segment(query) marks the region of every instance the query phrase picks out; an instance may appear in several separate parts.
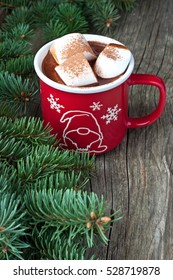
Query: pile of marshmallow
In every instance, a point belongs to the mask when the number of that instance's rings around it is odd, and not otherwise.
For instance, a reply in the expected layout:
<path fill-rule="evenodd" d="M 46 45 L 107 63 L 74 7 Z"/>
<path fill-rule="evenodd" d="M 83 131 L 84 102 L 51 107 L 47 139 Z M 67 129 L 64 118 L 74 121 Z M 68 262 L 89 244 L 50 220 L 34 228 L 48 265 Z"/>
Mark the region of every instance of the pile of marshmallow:
<path fill-rule="evenodd" d="M 55 70 L 62 80 L 67 86 L 77 86 L 97 85 L 98 81 L 97 76 L 105 79 L 109 78 L 113 78 L 122 74 L 126 69 L 130 61 L 131 57 L 131 51 L 127 48 L 118 48 L 116 44 L 107 44 L 98 57 L 96 55 L 83 35 L 79 33 L 71 33 L 55 40 L 50 47 L 50 51 L 52 55 L 57 63 Z M 91 61 L 95 61 L 93 68 L 89 65 Z"/>

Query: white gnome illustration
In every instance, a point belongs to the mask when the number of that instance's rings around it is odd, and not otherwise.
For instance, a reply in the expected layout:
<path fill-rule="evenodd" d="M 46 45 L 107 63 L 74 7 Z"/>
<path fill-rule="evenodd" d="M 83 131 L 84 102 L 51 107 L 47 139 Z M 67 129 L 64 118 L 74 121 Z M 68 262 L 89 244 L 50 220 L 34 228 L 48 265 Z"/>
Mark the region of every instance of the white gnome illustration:
<path fill-rule="evenodd" d="M 99 152 L 103 152 L 107 149 L 107 145 L 102 145 L 103 137 L 100 127 L 95 117 L 89 112 L 76 110 L 72 110 L 67 112 L 63 114 L 60 120 L 61 124 L 67 122 L 65 129 L 64 129 L 62 137 L 63 137 L 64 144 L 60 144 L 60 146 L 64 149 L 68 148 L 69 146 L 82 152 L 83 151 L 87 152 L 89 151 L 95 153 Z"/>

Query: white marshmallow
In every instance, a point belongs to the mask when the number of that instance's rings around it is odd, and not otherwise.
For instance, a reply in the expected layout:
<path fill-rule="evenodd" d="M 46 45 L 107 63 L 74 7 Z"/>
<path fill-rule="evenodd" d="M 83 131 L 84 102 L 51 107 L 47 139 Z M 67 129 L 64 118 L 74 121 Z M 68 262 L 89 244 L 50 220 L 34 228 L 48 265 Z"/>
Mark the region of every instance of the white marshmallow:
<path fill-rule="evenodd" d="M 55 40 L 50 48 L 50 51 L 57 63 L 60 64 L 62 63 L 71 56 L 77 53 L 82 52 L 84 52 L 83 53 L 89 62 L 90 61 L 96 59 L 96 56 L 93 51 L 89 44 L 83 35 L 79 33 L 73 33 L 65 35 L 64 36 Z"/>
<path fill-rule="evenodd" d="M 94 70 L 97 75 L 102 78 L 112 78 L 118 76 L 123 73 L 126 69 L 130 61 L 132 55 L 129 49 L 122 45 L 112 43 L 108 45 L 107 45 L 99 55 L 96 61 L 94 66 Z"/>
<path fill-rule="evenodd" d="M 55 70 L 67 86 L 82 86 L 95 84 L 98 82 L 96 77 L 89 63 L 83 53 L 79 53 L 74 55 L 69 58 L 64 62 L 62 64 L 55 67 Z"/>

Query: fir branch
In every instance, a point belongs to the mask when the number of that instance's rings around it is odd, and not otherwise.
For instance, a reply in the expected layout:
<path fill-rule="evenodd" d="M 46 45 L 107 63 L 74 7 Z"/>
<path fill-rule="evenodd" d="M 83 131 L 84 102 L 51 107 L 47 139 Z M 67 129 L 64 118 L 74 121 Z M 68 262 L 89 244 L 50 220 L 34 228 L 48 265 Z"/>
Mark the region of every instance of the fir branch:
<path fill-rule="evenodd" d="M 10 57 L 14 58 L 19 57 L 24 55 L 28 55 L 32 53 L 31 46 L 27 41 L 17 41 L 10 39 L 6 39 L 2 44 L 1 42 L 0 49 L 0 59 L 8 59 Z"/>
<path fill-rule="evenodd" d="M 38 90 L 35 90 L 35 84 L 34 84 L 28 79 L 22 80 L 21 76 L 15 76 L 14 74 L 10 74 L 7 72 L 1 72 L 0 75 L 0 89 L 1 95 L 0 104 L 5 104 L 8 109 L 14 114 L 19 115 L 26 113 L 26 110 L 27 106 L 33 99 Z"/>
<path fill-rule="evenodd" d="M 32 146 L 32 145 L 36 146 L 37 145 L 55 145 L 58 143 L 55 139 L 56 135 L 51 134 L 52 129 L 49 125 L 43 126 L 43 122 L 40 118 L 30 117 L 15 118 L 15 120 L 5 117 L 1 117 L 0 120 L 0 132 L 4 137 L 8 137 L 10 139 L 15 137 L 16 141 L 28 144 Z"/>
<path fill-rule="evenodd" d="M 65 23 L 58 19 L 51 19 L 50 21 L 46 23 L 46 24 L 43 28 L 43 30 L 46 41 L 50 41 L 60 37 L 63 36 L 68 33 L 68 27 Z"/>
<path fill-rule="evenodd" d="M 77 5 L 79 7 L 83 8 L 83 7 L 85 0 L 65 0 L 63 1 L 68 3 Z M 61 2 L 62 2 L 62 1 L 61 0 Z"/>
<path fill-rule="evenodd" d="M 13 29 L 14 27 L 14 23 L 18 23 L 17 24 L 21 23 L 25 24 L 25 23 L 30 25 L 31 27 L 32 25 L 34 20 L 33 19 L 32 9 L 30 7 L 22 6 L 20 7 L 18 7 L 12 10 L 11 14 L 7 15 L 5 19 L 5 21 L 2 26 L 2 29 L 6 31 L 9 31 Z"/>
<path fill-rule="evenodd" d="M 73 166 L 69 167 L 69 170 L 80 171 L 82 171 L 84 175 L 88 176 L 88 173 L 92 174 L 92 172 L 96 171 L 94 170 L 95 156 L 92 156 L 88 153 L 82 152 L 84 153 L 80 153 L 77 151 L 70 151 L 69 153 L 71 154 L 73 158 L 72 165 Z"/>
<path fill-rule="evenodd" d="M 85 255 L 88 248 L 82 244 L 82 240 L 78 240 L 78 243 L 68 244 L 68 239 L 66 235 L 60 236 L 57 235 L 55 230 L 54 228 L 50 228 L 41 235 L 40 235 L 38 230 L 35 226 L 32 236 L 33 234 L 33 239 L 37 248 L 39 250 L 41 259 L 48 260 L 83 260 L 85 259 Z M 94 256 L 92 256 L 88 259 L 94 259 Z"/>
<path fill-rule="evenodd" d="M 102 0 L 93 2 L 92 9 L 89 6 L 91 2 L 90 0 L 86 4 L 89 10 L 91 19 L 92 25 L 97 33 L 100 33 L 104 35 L 108 35 L 111 36 L 111 35 L 115 29 L 116 25 L 117 25 L 117 21 L 120 17 L 118 10 L 111 0 Z M 92 12 L 93 14 L 93 16 L 91 16 Z"/>
<path fill-rule="evenodd" d="M 54 3 L 51 2 L 53 1 L 44 0 L 42 1 L 36 1 L 32 7 L 32 11 L 34 20 L 34 26 L 38 28 L 41 27 L 41 28 L 55 16 L 56 10 L 58 5 Z"/>
<path fill-rule="evenodd" d="M 73 171 L 71 172 L 65 171 L 61 171 L 57 173 L 56 173 L 41 179 L 42 180 L 38 179 L 33 183 L 27 184 L 28 189 L 42 190 L 55 189 L 59 190 L 61 189 L 64 191 L 68 189 L 72 189 L 76 191 L 80 190 L 85 188 L 87 183 L 88 183 L 89 179 L 86 177 L 83 178 L 82 172 L 78 173 L 80 174 L 75 174 L 77 173 Z"/>
<path fill-rule="evenodd" d="M 78 6 L 78 5 L 67 3 L 60 3 L 53 11 L 53 15 L 48 22 L 48 19 L 46 25 L 43 29 L 45 37 L 48 41 L 55 39 L 69 33 L 73 32 L 86 33 L 88 30 L 88 24 L 83 14 L 82 15 L 82 11 Z"/>
<path fill-rule="evenodd" d="M 29 41 L 34 35 L 34 30 L 32 29 L 30 29 L 30 25 L 28 24 L 20 23 L 15 26 L 9 31 L 2 31 L 0 35 L 0 41 L 8 39 L 19 40 L 24 40 Z"/>
<path fill-rule="evenodd" d="M 37 146 L 33 148 L 30 154 L 26 157 L 24 161 L 19 159 L 17 163 L 18 173 L 19 177 L 22 182 L 28 183 L 33 182 L 38 179 L 46 177 L 61 171 L 71 172 L 73 170 L 78 173 L 82 171 L 86 176 L 92 169 L 93 161 L 85 155 L 81 158 L 80 154 L 69 151 L 62 151 L 56 148 L 46 145 L 42 146 Z"/>
<path fill-rule="evenodd" d="M 36 180 L 38 184 L 38 179 L 45 178 L 49 175 L 55 175 L 56 180 L 52 180 L 52 185 L 57 179 L 61 188 L 65 188 L 65 186 L 72 187 L 75 189 L 82 188 L 86 184 L 89 173 L 93 170 L 94 161 L 94 157 L 92 158 L 85 154 L 79 154 L 76 152 L 65 151 L 65 152 L 53 147 L 57 143 L 55 140 L 55 135 L 50 134 L 51 129 L 49 126 L 43 127 L 43 123 L 40 119 L 30 118 L 21 118 L 13 120 L 5 117 L 0 118 L 0 131 L 1 135 L 0 148 L 0 152 L 1 158 L 12 161 L 16 161 L 18 159 L 17 165 L 18 179 L 20 181 L 19 188 L 21 184 L 32 183 Z M 47 181 L 51 188 L 50 180 Z M 60 171 L 60 176 L 56 173 Z M 44 183 L 39 183 L 45 185 L 46 179 Z M 63 175 L 64 172 L 68 174 Z"/>
<path fill-rule="evenodd" d="M 12 73 L 16 75 L 25 76 L 26 78 L 26 75 L 31 76 L 29 75 L 34 74 L 33 63 L 34 59 L 34 55 L 24 55 L 26 56 L 21 56 L 16 58 L 8 59 L 5 63 L 5 61 L 0 64 L 0 71 L 8 72 L 9 74 Z"/>
<path fill-rule="evenodd" d="M 59 6 L 56 14 L 60 21 L 61 21 L 67 25 L 68 29 L 68 33 L 74 32 L 85 33 L 87 32 L 88 28 L 88 24 L 83 14 L 82 13 L 80 8 L 78 8 L 78 6 L 74 4 L 65 3 L 64 5 L 63 3 L 59 5 Z"/>
<path fill-rule="evenodd" d="M 8 193 L 10 193 L 14 192 L 17 188 L 17 174 L 16 170 L 14 166 L 10 166 L 7 162 L 0 162 L 0 193 L 0 197 L 4 192 L 8 191 Z"/>
<path fill-rule="evenodd" d="M 95 233 L 98 234 L 103 242 L 107 243 L 108 240 L 105 233 L 111 220 L 112 219 L 104 215 L 107 209 L 105 200 L 101 197 L 100 201 L 96 194 L 92 193 L 91 192 L 88 196 L 87 192 L 68 190 L 64 192 L 61 190 L 58 191 L 49 189 L 40 191 L 28 190 L 25 197 L 26 205 L 27 209 L 33 220 L 34 224 L 42 223 L 40 234 L 45 231 L 45 228 L 51 227 L 55 227 L 58 234 L 69 231 L 68 244 L 70 244 L 78 236 L 85 236 L 88 247 L 93 247 Z M 94 217 L 90 214 L 94 212 Z"/>
<path fill-rule="evenodd" d="M 26 230 L 27 232 L 28 227 L 24 225 L 23 221 L 24 217 L 26 214 L 26 212 L 20 204 L 20 199 L 16 198 L 14 194 L 12 195 L 4 193 L 0 198 L 0 253 L 0 259 L 22 259 L 22 250 L 28 247 L 29 245 L 25 243 L 22 239 L 22 237 L 26 235 Z"/>
<path fill-rule="evenodd" d="M 100 0 L 87 0 L 89 1 L 85 1 L 85 3 L 86 7 L 91 11 L 92 9 L 93 11 L 96 10 L 97 6 L 98 7 Z M 93 16 L 95 16 L 94 14 Z"/>
<path fill-rule="evenodd" d="M 28 150 L 26 145 L 23 144 L 19 142 L 16 142 L 14 138 L 10 139 L 7 137 L 2 137 L 1 133 L 0 136 L 0 159 L 3 160 L 5 159 L 9 161 L 13 160 L 14 161 L 18 160 L 26 156 Z"/>
<path fill-rule="evenodd" d="M 136 0 L 113 0 L 113 1 L 118 9 L 122 11 L 126 10 L 127 11 L 129 12 L 136 7 L 137 3 L 136 4 Z"/>
<path fill-rule="evenodd" d="M 32 29 L 30 29 L 30 25 L 26 23 L 24 24 L 25 23 L 20 23 L 12 29 L 11 32 L 13 39 L 20 40 L 24 40 L 28 41 L 31 40 L 31 39 L 34 35 L 34 30 Z"/>

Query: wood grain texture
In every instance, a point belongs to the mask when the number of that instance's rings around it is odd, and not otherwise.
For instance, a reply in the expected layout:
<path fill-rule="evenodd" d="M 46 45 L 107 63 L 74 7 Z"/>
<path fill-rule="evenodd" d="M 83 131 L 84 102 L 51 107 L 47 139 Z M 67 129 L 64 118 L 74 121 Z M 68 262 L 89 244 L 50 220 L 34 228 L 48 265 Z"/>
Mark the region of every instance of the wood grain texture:
<path fill-rule="evenodd" d="M 123 259 L 129 260 L 134 259 L 173 259 L 173 149 L 173 23 L 172 19 L 173 7 L 173 1 L 169 0 L 144 0 L 139 2 L 138 7 L 129 14 L 124 14 L 119 23 L 119 25 L 115 31 L 114 38 L 122 42 L 130 48 L 134 55 L 135 61 L 135 66 L 134 73 L 145 73 L 158 75 L 162 77 L 166 83 L 167 93 L 167 100 L 165 109 L 160 119 L 150 126 L 139 129 L 130 129 L 122 143 L 114 150 L 106 154 L 96 158 L 96 162 L 97 176 L 91 180 L 91 190 L 99 194 L 103 194 L 107 200 L 110 208 L 114 210 L 121 209 L 121 213 L 123 217 L 120 221 L 114 224 L 109 234 L 110 240 L 108 246 L 100 249 L 100 258 L 116 260 Z M 134 117 L 148 114 L 154 109 L 157 104 L 158 98 L 158 92 L 155 87 L 145 86 L 134 86 L 129 95 L 129 116 Z"/>

